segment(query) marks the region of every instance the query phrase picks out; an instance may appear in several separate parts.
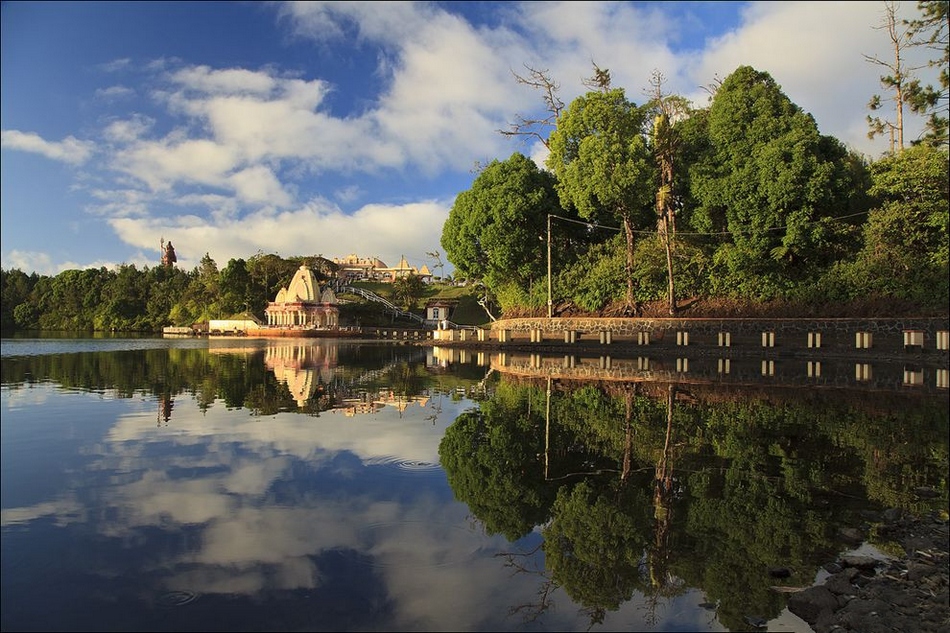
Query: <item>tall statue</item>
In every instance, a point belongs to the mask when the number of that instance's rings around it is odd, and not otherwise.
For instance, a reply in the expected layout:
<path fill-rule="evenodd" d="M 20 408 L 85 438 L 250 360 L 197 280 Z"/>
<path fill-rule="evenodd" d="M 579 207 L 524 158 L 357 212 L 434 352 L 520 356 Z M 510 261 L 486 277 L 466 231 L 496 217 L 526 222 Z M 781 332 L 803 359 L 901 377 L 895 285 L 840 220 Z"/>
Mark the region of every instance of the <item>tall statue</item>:
<path fill-rule="evenodd" d="M 162 237 L 162 265 L 169 267 L 173 265 L 177 262 L 177 257 L 171 241 L 165 242 Z"/>

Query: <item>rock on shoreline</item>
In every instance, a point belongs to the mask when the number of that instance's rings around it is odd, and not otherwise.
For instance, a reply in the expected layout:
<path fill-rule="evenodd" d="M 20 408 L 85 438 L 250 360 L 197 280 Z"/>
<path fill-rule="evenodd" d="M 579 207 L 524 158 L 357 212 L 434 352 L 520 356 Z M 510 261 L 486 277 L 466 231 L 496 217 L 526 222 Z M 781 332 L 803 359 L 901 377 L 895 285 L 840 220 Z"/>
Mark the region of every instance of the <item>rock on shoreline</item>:
<path fill-rule="evenodd" d="M 950 631 L 950 594 L 948 588 L 950 569 L 948 520 L 946 512 L 935 512 L 926 517 L 907 516 L 896 509 L 884 512 L 883 522 L 877 530 L 877 537 L 884 541 L 893 541 L 902 547 L 904 554 L 896 558 L 881 560 L 867 556 L 845 555 L 825 568 L 831 575 L 821 584 L 791 595 L 788 602 L 788 609 L 807 623 L 818 633 L 853 631 L 864 633 L 904 632 L 933 633 Z"/>

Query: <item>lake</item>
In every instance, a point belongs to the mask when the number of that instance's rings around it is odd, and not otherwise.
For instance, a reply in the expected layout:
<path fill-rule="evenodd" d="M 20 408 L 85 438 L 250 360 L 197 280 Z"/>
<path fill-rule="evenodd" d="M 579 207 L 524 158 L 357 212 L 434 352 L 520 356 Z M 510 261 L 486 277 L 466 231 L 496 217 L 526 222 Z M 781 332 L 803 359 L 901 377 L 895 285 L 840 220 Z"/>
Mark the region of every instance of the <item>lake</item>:
<path fill-rule="evenodd" d="M 875 539 L 875 527 L 883 510 L 896 507 L 920 514 L 947 507 L 949 392 L 930 367 L 874 366 L 874 381 L 846 360 L 825 363 L 819 378 L 809 362 L 724 368 L 720 360 L 656 358 L 525 358 L 391 342 L 320 339 L 102 337 L 8 338 L 2 340 L 0 620 L 4 631 L 711 631 L 738 630 L 811 631 L 785 607 L 789 592 L 824 579 L 823 566 L 849 550 L 885 558 L 895 545 Z"/>

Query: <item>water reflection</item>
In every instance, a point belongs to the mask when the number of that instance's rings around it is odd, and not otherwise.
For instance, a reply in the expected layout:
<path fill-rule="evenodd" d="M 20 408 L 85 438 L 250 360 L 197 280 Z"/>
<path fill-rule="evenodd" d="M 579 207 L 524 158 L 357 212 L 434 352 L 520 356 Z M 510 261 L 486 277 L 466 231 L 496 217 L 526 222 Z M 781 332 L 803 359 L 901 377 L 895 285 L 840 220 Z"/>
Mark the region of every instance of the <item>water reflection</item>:
<path fill-rule="evenodd" d="M 502 376 L 491 399 L 478 410 L 464 413 L 448 431 L 439 450 L 452 487 L 489 529 L 515 541 L 540 524 L 546 568 L 533 571 L 551 588 L 563 588 L 596 625 L 640 594 L 646 601 L 649 624 L 657 624 L 676 597 L 701 589 L 704 606 L 715 610 L 717 621 L 733 631 L 782 616 L 787 592 L 812 583 L 821 565 L 854 543 L 855 526 L 874 525 L 876 512 L 895 506 L 921 513 L 947 509 L 946 487 L 948 412 L 946 397 L 921 397 L 921 391 L 902 389 L 901 369 L 882 366 L 877 383 L 832 379 L 832 385 L 854 389 L 803 392 L 797 385 L 811 377 L 785 374 L 784 383 L 776 384 L 773 371 L 746 372 L 740 385 L 718 380 L 711 363 L 693 374 L 680 359 L 596 359 L 583 363 L 576 359 L 499 353 L 491 364 Z M 527 570 L 513 551 L 508 562 L 517 571 Z M 534 614 L 545 613 L 549 605 L 543 600 L 533 605 Z"/>
<path fill-rule="evenodd" d="M 829 556 L 854 545 L 853 530 L 874 522 L 872 512 L 895 506 L 920 512 L 946 507 L 948 404 L 925 385 L 903 386 L 903 368 L 875 368 L 879 383 L 858 385 L 823 367 L 829 389 L 800 389 L 807 375 L 741 373 L 744 383 L 721 380 L 702 359 L 690 360 L 687 379 L 666 359 L 604 359 L 524 357 L 368 342 L 227 340 L 199 349 L 176 343 L 118 351 L 40 352 L 2 358 L 2 630 L 588 630 L 741 630 L 749 617 L 781 618 L 787 594 L 772 587 L 808 586 Z"/>

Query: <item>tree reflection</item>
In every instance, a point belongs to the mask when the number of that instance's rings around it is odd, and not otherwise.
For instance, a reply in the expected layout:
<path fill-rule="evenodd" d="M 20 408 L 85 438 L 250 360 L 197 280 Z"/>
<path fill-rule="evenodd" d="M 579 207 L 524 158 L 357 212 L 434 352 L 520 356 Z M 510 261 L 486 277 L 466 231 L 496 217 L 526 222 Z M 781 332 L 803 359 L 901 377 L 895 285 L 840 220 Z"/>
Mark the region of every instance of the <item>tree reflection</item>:
<path fill-rule="evenodd" d="M 505 561 L 515 572 L 539 574 L 538 601 L 513 608 L 530 618 L 545 614 L 560 589 L 595 623 L 631 601 L 655 613 L 674 597 L 694 589 L 718 606 L 718 622 L 730 629 L 746 628 L 746 616 L 776 617 L 784 607 L 786 595 L 772 590 L 771 568 L 788 568 L 787 585 L 810 585 L 819 567 L 849 545 L 838 537 L 841 528 L 864 524 L 863 511 L 897 507 L 919 513 L 947 506 L 948 431 L 950 416 L 947 400 L 904 392 L 809 390 L 654 382 L 594 382 L 520 379 L 473 370 L 473 378 L 463 384 L 445 370 L 430 376 L 418 347 L 340 345 L 339 350 L 284 350 L 285 367 L 293 369 L 302 389 L 293 391 L 266 363 L 266 347 L 249 347 L 213 353 L 203 349 L 154 349 L 3 358 L 3 388 L 13 390 L 44 382 L 128 399 L 144 393 L 153 398 L 159 423 L 174 425 L 174 405 L 190 395 L 204 411 L 214 406 L 243 407 L 260 416 L 283 412 L 316 415 L 350 401 L 375 403 L 383 389 L 406 401 L 426 393 L 438 382 L 439 393 L 455 393 L 459 385 L 479 385 L 478 403 L 448 426 L 438 451 L 452 492 L 489 531 L 515 542 L 541 540 L 538 551 L 509 553 Z M 921 486 L 937 493 L 926 499 L 914 494 Z"/>
<path fill-rule="evenodd" d="M 513 607 L 513 611 L 534 619 L 549 610 L 555 589 L 562 589 L 595 624 L 631 600 L 641 601 L 652 622 L 669 599 L 697 589 L 718 606 L 719 623 L 731 629 L 744 629 L 751 614 L 771 619 L 781 614 L 787 595 L 772 589 L 775 584 L 809 585 L 820 566 L 848 545 L 837 537 L 842 527 L 861 524 L 860 511 L 886 508 L 908 485 L 936 487 L 945 505 L 947 453 L 947 404 L 929 399 L 835 395 L 801 398 L 775 392 L 711 389 L 705 386 L 650 383 L 535 382 L 503 376 L 490 398 L 448 428 L 439 452 L 452 489 L 491 533 L 503 534 L 513 542 L 541 526 L 544 568 L 531 567 L 532 553 L 506 553 L 506 563 L 519 573 L 539 574 L 538 601 Z M 922 442 L 914 452 L 894 432 L 872 436 L 867 430 L 883 427 L 899 415 L 915 425 L 903 431 Z M 891 456 L 920 467 L 913 478 L 893 480 Z M 778 567 L 789 570 L 788 578 L 778 582 L 769 572 Z"/>
<path fill-rule="evenodd" d="M 484 401 L 479 409 L 466 412 L 459 416 L 447 431 L 440 444 L 439 455 L 456 498 L 468 505 L 473 514 L 481 520 L 490 533 L 503 535 L 511 541 L 515 541 L 532 531 L 534 527 L 546 521 L 557 486 L 546 481 L 540 460 L 543 454 L 544 409 L 539 407 L 540 395 L 536 390 L 515 385 L 500 385 L 493 398 Z"/>

